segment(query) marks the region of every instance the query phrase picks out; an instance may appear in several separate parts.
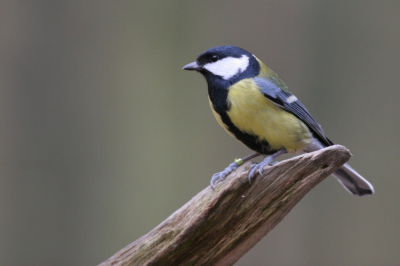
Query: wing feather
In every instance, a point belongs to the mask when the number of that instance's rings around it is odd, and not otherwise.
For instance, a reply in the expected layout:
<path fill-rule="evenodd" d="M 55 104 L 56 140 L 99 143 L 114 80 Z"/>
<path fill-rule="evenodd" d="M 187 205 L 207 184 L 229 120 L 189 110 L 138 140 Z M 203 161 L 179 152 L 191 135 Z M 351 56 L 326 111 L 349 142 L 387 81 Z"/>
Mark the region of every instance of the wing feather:
<path fill-rule="evenodd" d="M 288 112 L 292 113 L 308 126 L 311 130 L 321 142 L 328 146 L 333 145 L 332 141 L 327 138 L 322 128 L 311 115 L 303 104 L 292 94 L 288 91 L 284 91 L 278 87 L 275 83 L 267 79 L 259 77 L 256 77 L 254 80 L 259 87 L 264 96 L 283 109 Z"/>

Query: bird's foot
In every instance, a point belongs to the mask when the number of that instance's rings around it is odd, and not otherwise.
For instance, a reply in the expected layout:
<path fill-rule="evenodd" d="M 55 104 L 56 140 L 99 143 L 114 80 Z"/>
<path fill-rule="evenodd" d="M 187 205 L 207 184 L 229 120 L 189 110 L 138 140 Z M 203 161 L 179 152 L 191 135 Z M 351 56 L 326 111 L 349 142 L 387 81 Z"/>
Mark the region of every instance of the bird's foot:
<path fill-rule="evenodd" d="M 248 179 L 250 184 L 252 183 L 252 179 L 258 171 L 261 176 L 263 173 L 263 168 L 266 166 L 275 164 L 278 162 L 273 162 L 274 157 L 270 156 L 266 158 L 263 161 L 257 164 L 253 164 L 249 169 L 249 174 Z"/>
<path fill-rule="evenodd" d="M 213 186 L 215 182 L 219 179 L 222 181 L 226 178 L 225 177 L 233 171 L 237 169 L 240 166 L 236 161 L 232 163 L 221 172 L 217 173 L 213 175 L 211 180 L 210 183 L 212 189 L 214 190 L 214 186 Z"/>
<path fill-rule="evenodd" d="M 261 163 L 257 164 L 253 164 L 249 169 L 249 174 L 248 178 L 250 185 L 252 180 L 252 179 L 255 175 L 257 171 L 258 171 L 260 175 L 262 175 L 262 171 L 265 166 L 270 165 L 276 164 L 276 163 L 272 161 L 277 157 L 288 152 L 287 151 L 286 149 L 280 149 L 280 150 L 265 158 Z"/>

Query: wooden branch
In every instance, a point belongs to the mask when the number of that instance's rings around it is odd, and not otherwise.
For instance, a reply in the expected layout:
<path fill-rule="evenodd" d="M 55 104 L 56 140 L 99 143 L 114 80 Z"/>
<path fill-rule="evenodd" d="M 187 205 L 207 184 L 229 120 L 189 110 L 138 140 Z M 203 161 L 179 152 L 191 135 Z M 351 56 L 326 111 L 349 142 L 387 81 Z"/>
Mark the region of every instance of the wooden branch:
<path fill-rule="evenodd" d="M 349 150 L 342 146 L 335 145 L 325 149 L 295 157 L 281 162 L 273 166 L 265 168 L 263 176 L 256 176 L 251 186 L 247 179 L 249 162 L 227 177 L 224 182 L 217 182 L 215 191 L 208 187 L 199 193 L 154 229 L 126 247 L 104 262 L 99 266 L 164 265 L 232 265 L 249 250 L 280 222 L 297 203 L 316 185 L 345 163 L 351 156 Z"/>

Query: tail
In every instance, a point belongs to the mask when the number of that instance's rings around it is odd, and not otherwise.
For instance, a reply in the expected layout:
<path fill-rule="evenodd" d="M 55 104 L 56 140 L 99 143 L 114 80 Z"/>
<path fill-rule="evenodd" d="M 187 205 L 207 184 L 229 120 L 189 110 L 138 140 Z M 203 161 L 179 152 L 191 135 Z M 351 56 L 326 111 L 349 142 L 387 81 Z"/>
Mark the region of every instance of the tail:
<path fill-rule="evenodd" d="M 346 162 L 342 167 L 332 174 L 344 187 L 347 190 L 351 193 L 355 195 L 361 196 L 370 195 L 374 194 L 374 189 L 372 185 L 352 168 Z M 306 152 L 310 152 L 325 148 L 328 144 L 322 144 L 319 140 L 315 139 L 303 150 Z M 328 139 L 326 140 L 333 145 L 333 142 Z"/>
<path fill-rule="evenodd" d="M 372 185 L 351 167 L 346 163 L 338 170 L 332 174 L 349 192 L 355 195 L 361 196 L 370 195 L 374 194 L 374 189 Z"/>

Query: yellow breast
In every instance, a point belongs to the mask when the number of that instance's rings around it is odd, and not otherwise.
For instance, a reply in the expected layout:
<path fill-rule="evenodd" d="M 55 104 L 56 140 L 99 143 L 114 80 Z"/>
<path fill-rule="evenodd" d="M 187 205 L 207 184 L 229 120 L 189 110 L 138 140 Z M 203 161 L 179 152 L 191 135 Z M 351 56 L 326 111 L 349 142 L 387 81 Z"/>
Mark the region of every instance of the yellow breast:
<path fill-rule="evenodd" d="M 274 104 L 263 95 L 257 88 L 256 84 L 250 79 L 244 79 L 230 88 L 227 101 L 231 105 L 227 113 L 233 124 L 241 131 L 257 136 L 260 140 L 264 140 L 268 142 L 273 150 L 284 148 L 291 152 L 302 149 L 303 147 L 311 142 L 312 136 L 307 126 L 300 120 L 292 114 L 283 110 Z"/>

